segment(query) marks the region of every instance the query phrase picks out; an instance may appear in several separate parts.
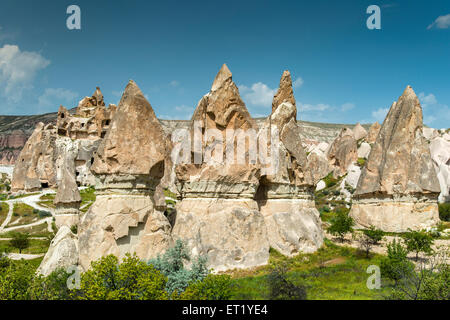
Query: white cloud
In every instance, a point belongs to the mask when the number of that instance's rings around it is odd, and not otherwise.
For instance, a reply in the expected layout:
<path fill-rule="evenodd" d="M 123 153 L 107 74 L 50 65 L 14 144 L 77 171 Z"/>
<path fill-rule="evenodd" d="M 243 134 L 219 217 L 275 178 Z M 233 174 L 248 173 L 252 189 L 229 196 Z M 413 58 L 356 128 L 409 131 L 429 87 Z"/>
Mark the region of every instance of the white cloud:
<path fill-rule="evenodd" d="M 298 103 L 299 107 L 301 112 L 309 112 L 313 111 L 318 112 L 329 110 L 333 109 L 332 108 L 330 105 L 321 103 L 313 105 L 311 104 L 306 104 Z"/>
<path fill-rule="evenodd" d="M 15 45 L 4 45 L 0 50 L 0 89 L 7 99 L 13 102 L 17 102 L 21 100 L 22 96 L 24 90 L 32 88 L 32 83 L 38 71 L 47 67 L 50 63 L 50 61 L 41 56 L 39 53 L 22 51 Z"/>
<path fill-rule="evenodd" d="M 243 85 L 238 87 L 245 101 L 251 105 L 258 106 L 266 107 L 271 106 L 274 94 L 276 93 L 276 89 L 272 89 L 262 82 L 254 83 L 250 88 Z"/>
<path fill-rule="evenodd" d="M 39 106 L 44 107 L 58 107 L 59 105 L 72 103 L 78 97 L 77 93 L 67 89 L 59 88 L 46 88 L 43 95 L 38 98 Z M 72 106 L 68 105 L 70 109 L 70 107 Z"/>
<path fill-rule="evenodd" d="M 450 14 L 446 14 L 448 15 L 440 16 L 431 24 L 427 27 L 428 30 L 433 28 L 442 29 L 449 29 L 450 27 Z"/>
<path fill-rule="evenodd" d="M 177 112 L 173 112 L 174 115 L 169 115 L 165 114 L 161 115 L 160 116 L 161 119 L 172 120 L 190 120 L 192 117 L 194 110 L 194 108 L 189 106 L 183 105 L 179 105 L 181 106 L 175 106 L 174 109 Z"/>
<path fill-rule="evenodd" d="M 304 84 L 304 80 L 300 77 L 298 77 L 293 83 L 293 87 L 295 88 L 299 88 Z"/>
<path fill-rule="evenodd" d="M 341 108 L 341 109 L 343 112 L 351 110 L 355 108 L 355 105 L 352 103 L 346 103 L 342 105 Z"/>
<path fill-rule="evenodd" d="M 377 110 L 372 112 L 371 114 L 374 119 L 380 123 L 382 123 L 384 120 L 389 110 L 389 108 L 380 108 Z"/>
<path fill-rule="evenodd" d="M 441 124 L 441 125 L 445 123 L 447 127 L 450 120 L 450 107 L 447 105 L 439 103 L 435 95 L 431 93 L 427 94 L 421 91 L 418 96 L 422 106 L 423 110 L 424 123 L 431 126 L 433 124 L 437 125 Z"/>
<path fill-rule="evenodd" d="M 172 81 L 168 84 L 173 87 L 177 87 L 179 84 L 179 82 L 175 80 Z"/>
<path fill-rule="evenodd" d="M 426 107 L 431 106 L 437 104 L 437 100 L 434 94 L 431 94 L 431 93 L 427 95 L 423 92 L 421 92 L 418 97 L 423 107 Z"/>

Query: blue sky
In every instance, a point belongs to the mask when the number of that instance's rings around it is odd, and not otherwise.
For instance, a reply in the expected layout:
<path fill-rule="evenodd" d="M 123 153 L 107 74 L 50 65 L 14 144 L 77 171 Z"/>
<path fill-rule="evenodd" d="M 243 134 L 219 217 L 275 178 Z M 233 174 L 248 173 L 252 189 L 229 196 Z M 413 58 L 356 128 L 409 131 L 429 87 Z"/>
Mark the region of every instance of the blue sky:
<path fill-rule="evenodd" d="M 437 128 L 450 127 L 450 4 L 449 0 L 411 1 L 404 0 L 382 1 L 349 0 L 345 1 L 266 1 L 262 0 L 194 1 L 109 1 L 105 0 L 73 1 L 1 0 L 0 8 L 0 114 L 34 114 L 56 111 L 60 104 L 72 108 L 81 98 L 92 94 L 96 86 L 100 86 L 107 103 L 118 103 L 121 93 L 130 78 L 135 80 L 148 98 L 159 117 L 171 119 L 188 119 L 202 96 L 209 91 L 215 75 L 223 63 L 227 64 L 252 116 L 267 116 L 270 112 L 271 99 L 284 69 L 290 70 L 293 77 L 300 119 L 323 122 L 348 123 L 382 121 L 390 105 L 400 96 L 407 85 L 411 84 L 423 103 L 425 124 Z M 66 9 L 71 3 L 81 7 L 81 30 L 68 30 L 66 26 Z M 373 3 L 381 8 L 381 30 L 368 30 L 366 8 Z"/>

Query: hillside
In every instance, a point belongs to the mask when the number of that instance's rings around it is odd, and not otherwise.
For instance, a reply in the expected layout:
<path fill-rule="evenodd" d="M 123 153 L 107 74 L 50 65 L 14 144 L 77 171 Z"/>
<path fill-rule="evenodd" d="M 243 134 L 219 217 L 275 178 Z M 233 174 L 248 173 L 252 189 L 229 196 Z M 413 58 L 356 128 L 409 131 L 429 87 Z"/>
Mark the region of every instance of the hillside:
<path fill-rule="evenodd" d="M 57 112 L 39 115 L 21 116 L 0 116 L 0 165 L 10 165 L 14 164 L 27 140 L 32 133 L 37 123 L 42 122 L 45 124 L 52 122 L 56 122 Z M 302 133 L 305 139 L 310 140 L 331 143 L 335 138 L 341 129 L 345 127 L 353 128 L 355 124 L 341 124 L 323 123 L 303 121 L 298 121 L 303 130 Z M 187 128 L 189 120 L 160 120 L 166 133 L 169 133 L 178 128 Z M 264 122 L 265 118 L 254 118 L 259 126 Z M 362 126 L 368 131 L 370 124 L 366 124 Z"/>

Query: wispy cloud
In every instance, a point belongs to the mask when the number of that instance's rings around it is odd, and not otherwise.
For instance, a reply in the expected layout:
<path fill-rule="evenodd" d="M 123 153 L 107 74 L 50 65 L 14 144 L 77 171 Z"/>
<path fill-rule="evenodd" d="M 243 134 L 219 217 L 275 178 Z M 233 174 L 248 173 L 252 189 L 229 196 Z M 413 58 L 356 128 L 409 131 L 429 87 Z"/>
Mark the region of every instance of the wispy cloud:
<path fill-rule="evenodd" d="M 175 87 L 179 86 L 179 82 L 175 80 L 172 81 L 168 84 L 173 87 Z"/>
<path fill-rule="evenodd" d="M 381 123 L 383 122 L 389 110 L 389 108 L 379 108 L 371 113 L 373 119 Z"/>
<path fill-rule="evenodd" d="M 239 86 L 239 89 L 242 96 L 246 103 L 255 106 L 263 107 L 267 107 L 271 106 L 274 94 L 276 93 L 276 89 L 272 89 L 262 82 L 257 82 L 259 83 L 255 83 L 250 87 L 243 85 Z"/>
<path fill-rule="evenodd" d="M 450 121 L 450 107 L 445 104 L 439 103 L 436 97 L 433 93 L 427 93 L 421 92 L 418 96 L 420 101 L 423 108 L 423 119 L 424 123 L 430 126 L 438 124 L 438 120 L 444 122 L 448 124 Z"/>
<path fill-rule="evenodd" d="M 433 28 L 440 29 L 449 29 L 450 27 L 450 14 L 448 14 L 446 15 L 440 16 L 431 24 L 426 28 L 429 30 Z"/>
<path fill-rule="evenodd" d="M 9 102 L 18 102 L 22 99 L 22 95 L 25 90 L 33 87 L 32 83 L 37 73 L 48 66 L 50 62 L 38 53 L 32 52 L 21 51 L 17 45 L 4 45 L 0 50 L 0 89 Z"/>
<path fill-rule="evenodd" d="M 304 80 L 300 77 L 298 77 L 293 83 L 293 87 L 295 88 L 299 88 L 304 84 Z"/>
<path fill-rule="evenodd" d="M 78 93 L 72 91 L 67 89 L 59 88 L 47 88 L 44 92 L 38 99 L 38 103 L 40 107 L 46 108 L 51 107 L 55 107 L 55 109 L 60 105 L 64 105 L 64 104 L 70 108 L 75 100 L 78 96 Z"/>

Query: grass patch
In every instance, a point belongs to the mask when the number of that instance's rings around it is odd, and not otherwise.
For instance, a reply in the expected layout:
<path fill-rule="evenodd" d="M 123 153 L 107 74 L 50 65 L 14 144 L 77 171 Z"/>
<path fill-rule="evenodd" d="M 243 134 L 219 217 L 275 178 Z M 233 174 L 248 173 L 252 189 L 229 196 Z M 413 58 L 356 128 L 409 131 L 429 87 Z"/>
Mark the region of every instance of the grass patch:
<path fill-rule="evenodd" d="M 44 200 L 46 201 L 41 201 L 37 202 L 37 204 L 43 207 L 50 208 L 56 208 L 55 204 L 54 204 L 53 200 Z"/>
<path fill-rule="evenodd" d="M 366 273 L 367 267 L 371 265 L 380 265 L 381 255 L 373 255 L 367 260 L 356 249 L 338 246 L 326 239 L 323 247 L 313 254 L 301 254 L 292 258 L 286 258 L 271 248 L 270 255 L 270 264 L 285 263 L 288 267 L 288 278 L 295 284 L 305 283 L 307 287 L 308 299 L 315 300 L 331 299 L 336 300 L 366 300 L 381 299 L 392 290 L 389 285 L 382 286 L 381 290 L 369 290 L 365 284 L 370 275 Z M 244 271 L 235 271 L 231 273 L 234 286 L 234 295 L 231 299 L 266 299 L 268 295 L 267 277 L 271 269 L 270 265 L 253 270 L 250 274 Z"/>
<path fill-rule="evenodd" d="M 365 165 L 366 161 L 366 159 L 364 158 L 358 158 L 357 160 L 357 164 L 359 167 L 363 167 Z"/>
<path fill-rule="evenodd" d="M 1 234 L 0 237 L 4 238 L 8 238 L 12 237 L 12 233 L 17 232 L 21 232 L 28 233 L 33 237 L 47 237 L 52 235 L 54 234 L 48 231 L 48 226 L 47 221 L 43 223 L 32 227 L 23 228 L 13 231 L 11 231 Z"/>
<path fill-rule="evenodd" d="M 164 189 L 164 194 L 167 198 L 168 197 L 175 199 L 177 198 L 176 194 L 174 193 L 168 189 Z"/>
<path fill-rule="evenodd" d="M 19 199 L 27 197 L 37 195 L 41 193 L 37 192 L 36 193 L 20 194 L 22 195 L 12 196 L 14 195 L 9 196 L 9 200 L 15 199 Z"/>
<path fill-rule="evenodd" d="M 34 212 L 34 208 L 26 204 L 22 203 L 18 202 L 20 203 L 14 203 L 13 212 L 11 220 L 8 226 L 14 226 L 28 224 L 36 221 L 39 219 L 38 215 Z M 14 223 L 17 222 L 18 220 L 18 223 Z"/>
<path fill-rule="evenodd" d="M 43 201 L 47 201 L 49 200 L 53 201 L 55 198 L 55 194 L 45 194 L 43 195 L 42 195 L 39 199 Z"/>
<path fill-rule="evenodd" d="M 9 205 L 7 204 L 8 203 L 2 202 L 0 204 L 0 226 L 3 223 L 7 216 L 9 211 Z"/>
<path fill-rule="evenodd" d="M 49 240 L 31 239 L 29 240 L 30 246 L 27 248 L 22 250 L 22 254 L 38 254 L 45 253 L 48 251 L 49 245 Z M 17 253 L 19 253 L 19 249 L 14 248 L 9 245 L 9 240 L 0 240 L 0 252 Z"/>

